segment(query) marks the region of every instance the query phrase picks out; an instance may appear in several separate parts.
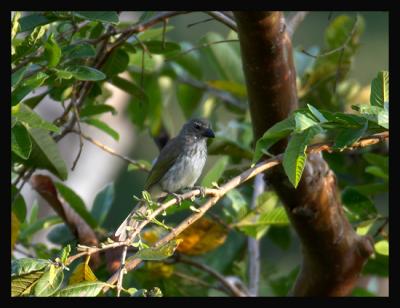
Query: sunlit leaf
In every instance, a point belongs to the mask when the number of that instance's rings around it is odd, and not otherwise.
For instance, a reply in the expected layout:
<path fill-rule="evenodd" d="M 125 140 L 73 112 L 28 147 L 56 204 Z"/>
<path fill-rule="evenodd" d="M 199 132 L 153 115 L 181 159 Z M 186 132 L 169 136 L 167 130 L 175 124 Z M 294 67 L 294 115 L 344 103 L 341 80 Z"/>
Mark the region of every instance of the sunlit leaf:
<path fill-rule="evenodd" d="M 51 264 L 49 270 L 46 271 L 37 282 L 35 286 L 34 291 L 35 296 L 50 296 L 57 291 L 60 287 L 63 280 L 64 276 L 63 268 L 61 267 L 55 268 L 55 266 Z M 54 272 L 52 275 L 52 269 L 51 271 L 52 266 L 54 268 Z"/>
<path fill-rule="evenodd" d="M 113 11 L 75 11 L 74 14 L 83 18 L 86 19 L 103 22 L 117 24 L 119 23 L 119 17 L 117 12 Z"/>
<path fill-rule="evenodd" d="M 162 260 L 167 258 L 173 255 L 174 252 L 178 246 L 182 241 L 183 240 L 177 239 L 170 241 L 164 245 L 154 248 L 152 247 L 139 250 L 133 257 L 129 258 L 130 259 L 134 259 L 138 258 L 144 260 Z"/>
<path fill-rule="evenodd" d="M 11 130 L 11 150 L 16 154 L 25 160 L 28 159 L 32 149 L 32 143 L 29 136 L 28 132 L 25 127 L 21 124 L 17 122 Z"/>
<path fill-rule="evenodd" d="M 76 284 L 70 285 L 60 290 L 54 294 L 53 295 L 53 296 L 62 297 L 94 297 L 98 295 L 102 289 L 103 287 L 107 286 L 107 284 L 103 282 L 99 281 L 85 281 Z"/>
<path fill-rule="evenodd" d="M 229 160 L 229 156 L 223 156 L 217 161 L 204 177 L 201 183 L 202 186 L 206 187 L 210 187 L 212 182 L 218 182 L 218 181 L 222 175 L 227 165 Z"/>
<path fill-rule="evenodd" d="M 389 101 L 389 72 L 387 71 L 382 71 L 378 73 L 377 77 L 373 79 L 371 83 L 371 87 L 370 102 L 371 106 L 383 107 L 384 103 L 388 103 Z"/>
<path fill-rule="evenodd" d="M 386 240 L 382 240 L 376 243 L 375 243 L 374 247 L 376 252 L 380 254 L 385 256 L 389 256 L 389 242 Z"/>
<path fill-rule="evenodd" d="M 73 285 L 79 283 L 83 281 L 87 281 L 91 282 L 99 280 L 97 278 L 91 269 L 88 262 L 90 258 L 87 258 L 85 262 L 81 262 L 75 269 L 71 275 L 69 279 L 68 285 Z"/>
<path fill-rule="evenodd" d="M 88 118 L 83 120 L 84 123 L 88 124 L 97 128 L 108 134 L 110 136 L 115 140 L 119 141 L 119 133 L 109 126 L 109 125 L 102 121 L 98 119 L 92 118 Z"/>

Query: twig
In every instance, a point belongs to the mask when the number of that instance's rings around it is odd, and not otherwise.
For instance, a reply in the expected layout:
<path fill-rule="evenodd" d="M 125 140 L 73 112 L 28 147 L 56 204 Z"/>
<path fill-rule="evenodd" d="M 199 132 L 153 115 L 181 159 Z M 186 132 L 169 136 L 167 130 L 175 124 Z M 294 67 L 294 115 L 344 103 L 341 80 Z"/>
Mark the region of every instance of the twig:
<path fill-rule="evenodd" d="M 250 296 L 256 296 L 258 295 L 260 275 L 260 241 L 252 237 L 248 237 L 248 256 L 249 260 L 248 267 L 248 272 L 249 290 Z M 255 178 L 254 183 L 254 189 L 252 198 L 251 209 L 256 209 L 256 202 L 258 197 L 265 189 L 265 183 L 263 179 L 263 174 L 259 173 Z"/>
<path fill-rule="evenodd" d="M 120 297 L 120 293 L 122 288 L 123 277 L 126 272 L 125 268 L 125 264 L 127 252 L 128 246 L 124 246 L 123 251 L 121 257 L 121 265 L 118 273 L 117 288 L 117 297 Z"/>
<path fill-rule="evenodd" d="M 150 169 L 145 165 L 135 160 L 133 160 L 126 156 L 117 153 L 111 148 L 88 136 L 83 133 L 76 130 L 71 130 L 71 132 L 72 132 L 79 135 L 84 139 L 90 142 L 98 147 L 104 151 L 121 159 L 129 163 L 138 167 L 138 169 L 145 171 L 150 171 Z"/>
<path fill-rule="evenodd" d="M 173 274 L 174 275 L 180 278 L 184 279 L 193 283 L 197 285 L 201 285 L 209 289 L 215 289 L 223 292 L 229 295 L 228 291 L 224 288 L 221 286 L 215 286 L 204 281 L 195 277 L 187 275 L 183 273 L 178 271 L 174 271 Z"/>
<path fill-rule="evenodd" d="M 209 18 L 207 19 L 206 19 L 193 23 L 188 24 L 187 27 L 189 28 L 196 25 L 203 23 L 205 23 L 210 21 L 214 21 L 217 19 L 213 18 Z"/>
<path fill-rule="evenodd" d="M 351 30 L 349 34 L 344 43 L 340 46 L 334 49 L 324 53 L 316 55 L 313 55 L 309 53 L 304 49 L 303 49 L 300 51 L 307 55 L 314 58 L 324 57 L 345 49 L 352 38 L 353 37 L 356 30 L 356 26 L 358 21 L 358 17 L 356 15 L 356 17 Z"/>
<path fill-rule="evenodd" d="M 208 47 L 215 44 L 226 43 L 235 42 L 239 42 L 239 40 L 237 39 L 229 39 L 227 40 L 223 40 L 206 43 L 199 45 L 193 47 L 182 52 L 172 56 L 165 59 L 166 63 L 168 61 L 170 61 L 179 57 L 186 54 L 198 49 Z"/>
<path fill-rule="evenodd" d="M 206 195 L 214 195 L 210 199 L 199 208 L 198 211 L 187 218 L 174 228 L 166 235 L 155 243 L 152 247 L 158 247 L 163 245 L 175 238 L 200 218 L 229 191 L 233 189 L 259 174 L 281 163 L 283 158 L 283 154 L 279 154 L 279 155 L 261 162 L 232 179 L 217 189 L 212 189 L 212 192 L 206 189 Z M 346 149 L 350 150 L 375 144 L 383 141 L 389 138 L 389 131 L 362 138 Z M 160 213 L 170 206 L 175 205 L 177 201 L 176 197 L 161 206 L 150 215 L 147 220 L 141 223 L 132 235 L 136 234 L 137 235 L 143 227 L 149 223 L 151 218 L 157 213 Z M 309 146 L 306 151 L 308 153 L 314 153 L 324 151 L 332 151 L 333 142 L 329 142 L 327 143 L 320 143 Z M 129 271 L 133 269 L 141 263 L 141 259 L 136 258 L 128 261 L 126 265 L 126 270 Z M 200 190 L 196 189 L 181 196 L 183 201 L 200 194 Z M 114 274 L 108 279 L 107 283 L 112 284 L 116 282 L 118 275 Z M 108 290 L 108 287 L 103 288 Z M 120 242 L 124 244 L 126 242 Z"/>
<path fill-rule="evenodd" d="M 79 159 L 81 155 L 83 148 L 84 142 L 83 144 L 82 130 L 81 132 L 80 119 L 79 114 L 75 105 L 73 106 L 73 110 L 77 119 L 77 124 L 79 135 L 79 150 L 77 155 L 73 163 L 71 170 L 74 170 Z"/>
<path fill-rule="evenodd" d="M 297 12 L 292 14 L 287 18 L 286 27 L 288 33 L 290 37 L 292 37 L 294 33 L 305 18 L 309 12 L 307 11 L 299 11 Z"/>
<path fill-rule="evenodd" d="M 247 296 L 249 295 L 243 292 L 243 291 L 239 289 L 233 284 L 232 284 L 221 274 L 207 265 L 182 256 L 178 254 L 174 257 L 173 261 L 183 263 L 194 267 L 199 269 L 209 274 L 218 280 L 230 294 L 237 297 L 242 297 Z"/>
<path fill-rule="evenodd" d="M 214 18 L 227 26 L 231 29 L 237 32 L 237 26 L 235 21 L 227 15 L 221 12 L 217 11 L 207 11 L 206 13 Z"/>

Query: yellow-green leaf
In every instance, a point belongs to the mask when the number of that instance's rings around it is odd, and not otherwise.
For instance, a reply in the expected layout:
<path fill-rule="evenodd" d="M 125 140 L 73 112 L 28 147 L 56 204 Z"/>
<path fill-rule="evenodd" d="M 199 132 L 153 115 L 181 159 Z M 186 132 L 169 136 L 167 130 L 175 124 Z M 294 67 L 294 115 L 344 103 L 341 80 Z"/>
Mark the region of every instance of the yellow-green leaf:
<path fill-rule="evenodd" d="M 138 258 L 144 260 L 162 260 L 172 256 L 179 243 L 182 242 L 182 239 L 174 239 L 176 240 L 172 240 L 164 245 L 160 247 L 153 248 L 153 247 L 141 249 L 132 257 L 130 258 L 134 259 Z"/>
<path fill-rule="evenodd" d="M 376 243 L 375 243 L 374 247 L 376 252 L 382 255 L 389 256 L 389 244 L 387 240 L 382 240 Z"/>
<path fill-rule="evenodd" d="M 88 264 L 89 258 L 87 258 L 86 261 L 79 264 L 71 275 L 69 280 L 68 285 L 73 285 L 79 283 L 83 281 L 87 281 L 91 282 L 96 281 L 98 280 Z"/>

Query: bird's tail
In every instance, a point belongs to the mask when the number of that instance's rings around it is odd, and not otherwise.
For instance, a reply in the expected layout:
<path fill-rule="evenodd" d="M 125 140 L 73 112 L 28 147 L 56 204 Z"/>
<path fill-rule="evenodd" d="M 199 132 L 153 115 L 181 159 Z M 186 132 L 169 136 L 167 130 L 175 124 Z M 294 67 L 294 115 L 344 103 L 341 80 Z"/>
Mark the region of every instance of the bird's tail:
<path fill-rule="evenodd" d="M 118 228 L 114 234 L 115 238 L 119 241 L 125 241 L 135 230 L 138 226 L 139 225 L 139 221 L 134 218 L 134 215 L 139 214 L 145 214 L 145 212 L 147 208 L 147 206 L 145 202 L 138 202 L 136 206 L 135 207 L 126 218 Z"/>

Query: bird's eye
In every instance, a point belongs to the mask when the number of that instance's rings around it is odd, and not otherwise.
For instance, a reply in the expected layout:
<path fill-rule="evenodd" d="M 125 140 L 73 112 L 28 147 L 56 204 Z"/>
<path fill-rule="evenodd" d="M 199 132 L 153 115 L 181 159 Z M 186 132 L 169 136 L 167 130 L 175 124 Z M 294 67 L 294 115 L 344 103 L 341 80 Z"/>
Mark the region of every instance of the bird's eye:
<path fill-rule="evenodd" d="M 200 125 L 198 124 L 196 124 L 194 125 L 195 129 L 199 130 L 200 129 Z"/>

